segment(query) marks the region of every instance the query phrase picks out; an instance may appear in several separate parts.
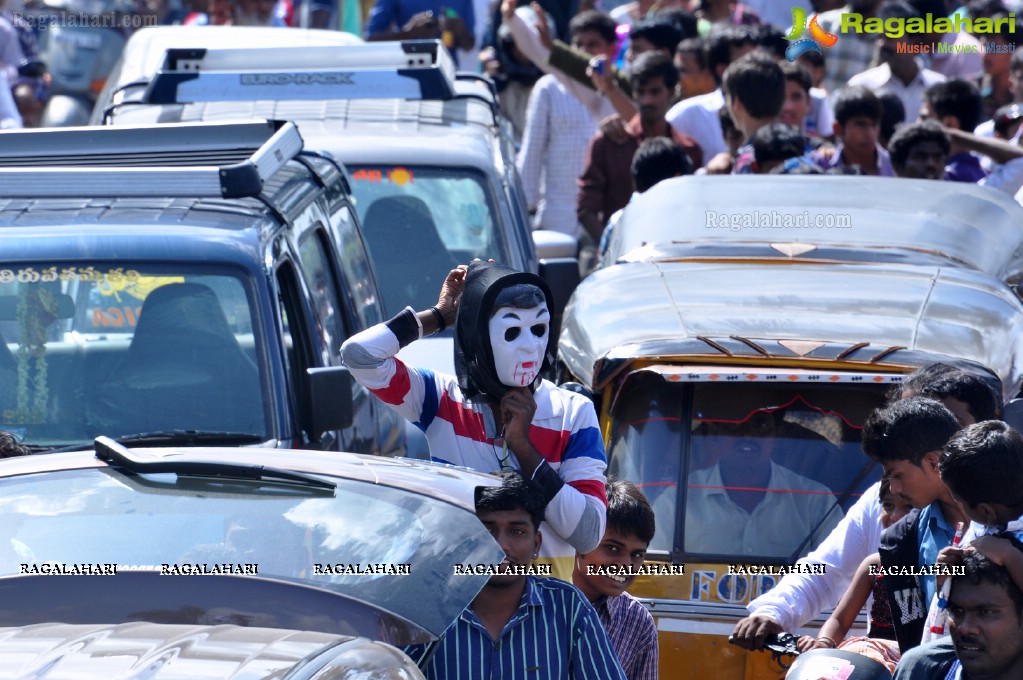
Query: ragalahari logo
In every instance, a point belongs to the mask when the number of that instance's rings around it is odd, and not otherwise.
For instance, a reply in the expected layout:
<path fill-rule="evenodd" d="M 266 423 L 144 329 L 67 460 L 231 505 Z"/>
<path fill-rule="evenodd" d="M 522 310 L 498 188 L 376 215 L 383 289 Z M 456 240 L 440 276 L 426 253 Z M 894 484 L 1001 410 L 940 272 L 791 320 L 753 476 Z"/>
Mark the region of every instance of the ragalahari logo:
<path fill-rule="evenodd" d="M 800 7 L 793 7 L 792 12 L 793 21 L 790 33 L 784 38 L 791 42 L 786 51 L 786 57 L 792 63 L 801 55 L 812 50 L 822 54 L 821 48 L 830 48 L 838 42 L 838 36 L 826 31 L 819 26 L 816 12 L 811 18 L 808 24 L 806 11 Z M 805 37 L 808 32 L 809 36 Z"/>

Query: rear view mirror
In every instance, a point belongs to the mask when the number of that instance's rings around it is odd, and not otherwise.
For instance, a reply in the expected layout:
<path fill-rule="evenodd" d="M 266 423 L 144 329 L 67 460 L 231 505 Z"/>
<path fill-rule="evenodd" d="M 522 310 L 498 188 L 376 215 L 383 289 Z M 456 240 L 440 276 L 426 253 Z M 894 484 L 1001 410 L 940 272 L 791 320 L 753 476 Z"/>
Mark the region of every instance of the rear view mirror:
<path fill-rule="evenodd" d="M 348 368 L 339 366 L 307 368 L 307 380 L 308 388 L 307 411 L 304 418 L 304 427 L 311 441 L 317 441 L 324 432 L 343 429 L 351 426 L 353 422 L 353 413 L 352 378 Z"/>

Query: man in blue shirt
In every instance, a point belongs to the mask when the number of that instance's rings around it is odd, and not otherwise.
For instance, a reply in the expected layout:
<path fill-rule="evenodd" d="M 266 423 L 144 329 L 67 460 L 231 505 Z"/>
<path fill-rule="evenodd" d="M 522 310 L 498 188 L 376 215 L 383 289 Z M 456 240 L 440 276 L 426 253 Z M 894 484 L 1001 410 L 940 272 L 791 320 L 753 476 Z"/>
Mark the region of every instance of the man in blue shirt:
<path fill-rule="evenodd" d="M 873 413 L 864 425 L 862 443 L 864 452 L 880 463 L 890 481 L 892 492 L 901 496 L 918 509 L 884 531 L 879 551 L 899 646 L 903 652 L 920 644 L 928 605 L 935 591 L 935 576 L 927 573 L 936 563 L 938 553 L 953 542 L 955 524 L 968 520 L 940 476 L 939 465 L 944 445 L 960 428 L 960 423 L 948 408 L 939 402 L 923 397 L 912 397 L 894 403 Z"/>
<path fill-rule="evenodd" d="M 419 664 L 437 646 L 422 670 L 428 680 L 450 680 L 494 678 L 521 678 L 626 680 L 623 672 L 596 612 L 579 590 L 569 583 L 551 578 L 540 578 L 522 573 L 537 555 L 542 537 L 537 528 L 543 519 L 544 497 L 517 471 L 502 472 L 504 485 L 496 487 L 479 487 L 476 491 L 476 513 L 507 556 L 497 568 L 498 573 L 492 576 L 481 592 L 434 644 L 407 648 L 406 652 Z"/>
<path fill-rule="evenodd" d="M 454 49 L 471 50 L 475 44 L 474 29 L 475 25 L 474 6 L 472 0 L 376 0 L 369 14 L 365 31 L 367 40 L 375 41 L 443 38 L 446 47 L 454 53 Z"/>

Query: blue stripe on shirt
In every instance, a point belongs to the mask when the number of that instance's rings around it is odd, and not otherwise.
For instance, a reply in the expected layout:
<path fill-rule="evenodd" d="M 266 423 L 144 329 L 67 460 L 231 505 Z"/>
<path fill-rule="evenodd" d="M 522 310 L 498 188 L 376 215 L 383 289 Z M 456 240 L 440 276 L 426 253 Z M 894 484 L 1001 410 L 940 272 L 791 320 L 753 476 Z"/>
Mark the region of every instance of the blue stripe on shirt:
<path fill-rule="evenodd" d="M 424 397 L 419 421 L 414 423 L 417 427 L 425 433 L 437 415 L 439 403 L 437 392 L 435 375 L 433 371 L 425 368 L 417 368 L 416 370 L 420 375 L 424 383 Z"/>
<path fill-rule="evenodd" d="M 574 458 L 586 457 L 595 459 L 606 463 L 606 456 L 602 439 L 599 429 L 594 427 L 580 429 L 570 435 L 567 445 L 561 459 L 563 461 Z"/>
<path fill-rule="evenodd" d="M 572 584 L 551 578 L 526 577 L 526 586 L 518 608 L 504 628 L 496 645 L 472 608 L 467 608 L 443 634 L 431 659 L 422 671 L 429 680 L 501 680 L 534 678 L 546 680 L 570 679 L 626 680 L 596 611 Z M 404 650 L 417 662 L 424 658 L 430 646 L 417 645 Z"/>

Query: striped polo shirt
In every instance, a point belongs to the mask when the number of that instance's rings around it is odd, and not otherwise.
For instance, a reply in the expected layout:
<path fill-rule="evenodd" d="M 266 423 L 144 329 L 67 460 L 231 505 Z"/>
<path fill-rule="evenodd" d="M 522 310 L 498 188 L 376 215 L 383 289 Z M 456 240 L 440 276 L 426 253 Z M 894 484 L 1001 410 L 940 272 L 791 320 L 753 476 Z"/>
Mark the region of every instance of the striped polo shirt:
<path fill-rule="evenodd" d="M 354 378 L 384 402 L 426 433 L 433 461 L 466 467 L 484 472 L 494 472 L 504 468 L 521 469 L 515 456 L 503 446 L 488 405 L 464 400 L 455 377 L 409 366 L 394 356 L 400 350 L 398 340 L 384 323 L 363 331 L 349 339 L 342 348 L 344 359 Z M 594 548 L 603 536 L 606 518 L 605 472 L 606 457 L 594 407 L 588 399 L 544 380 L 533 394 L 537 407 L 528 433 L 531 443 L 566 484 L 546 507 L 545 521 L 540 528 L 543 534 L 539 562 L 552 563 L 554 576 L 570 581 L 577 547 L 583 554 Z"/>
<path fill-rule="evenodd" d="M 428 680 L 526 680 L 532 678 L 547 680 L 570 679 L 627 680 L 595 610 L 575 586 L 557 579 L 526 577 L 526 585 L 518 608 L 506 625 L 497 641 L 493 641 L 471 606 L 467 607 L 445 632 L 432 650 L 430 645 L 417 645 L 404 649 L 417 663 L 433 650 L 433 655 L 422 670 Z"/>

